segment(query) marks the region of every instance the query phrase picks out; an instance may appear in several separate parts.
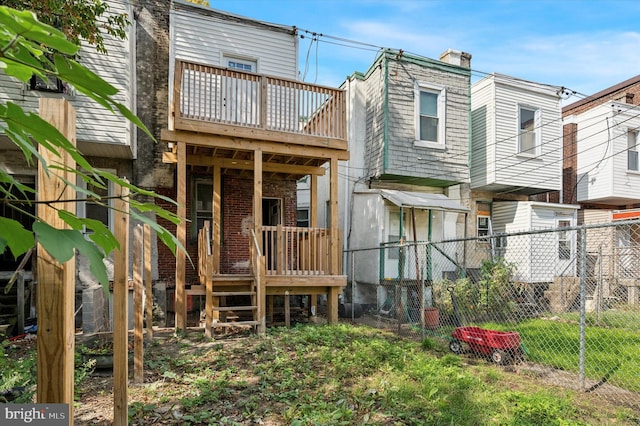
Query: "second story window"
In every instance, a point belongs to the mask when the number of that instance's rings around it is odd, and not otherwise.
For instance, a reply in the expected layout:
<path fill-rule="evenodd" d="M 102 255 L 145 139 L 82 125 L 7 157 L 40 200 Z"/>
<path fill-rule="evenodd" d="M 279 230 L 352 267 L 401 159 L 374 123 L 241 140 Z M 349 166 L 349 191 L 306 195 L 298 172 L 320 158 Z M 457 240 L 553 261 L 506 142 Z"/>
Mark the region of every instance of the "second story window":
<path fill-rule="evenodd" d="M 228 68 L 246 72 L 250 72 L 255 73 L 257 72 L 257 65 L 256 61 L 224 56 L 224 65 Z"/>
<path fill-rule="evenodd" d="M 418 83 L 415 89 L 416 131 L 415 137 L 417 146 L 423 146 L 432 147 L 445 144 L 445 102 L 446 100 L 444 88 L 430 85 L 425 85 Z"/>
<path fill-rule="evenodd" d="M 541 110 L 527 107 L 520 107 L 518 117 L 519 121 L 518 142 L 517 154 L 532 155 L 530 156 L 539 155 L 540 143 L 540 128 L 539 124 L 540 118 L 540 111 Z"/>
<path fill-rule="evenodd" d="M 635 130 L 630 130 L 627 134 L 628 141 L 627 160 L 628 158 L 627 164 L 628 163 L 627 167 L 629 171 L 633 171 L 637 172 L 640 171 L 639 163 L 638 148 L 638 136 L 639 132 Z"/>

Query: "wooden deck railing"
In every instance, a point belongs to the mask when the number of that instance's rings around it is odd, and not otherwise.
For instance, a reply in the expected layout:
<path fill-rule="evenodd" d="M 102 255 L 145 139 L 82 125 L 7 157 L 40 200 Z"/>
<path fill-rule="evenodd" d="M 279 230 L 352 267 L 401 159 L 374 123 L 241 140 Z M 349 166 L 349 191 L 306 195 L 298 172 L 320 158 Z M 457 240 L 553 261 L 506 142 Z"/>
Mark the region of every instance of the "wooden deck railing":
<path fill-rule="evenodd" d="M 335 253 L 331 253 L 330 229 L 318 228 L 275 226 L 264 226 L 263 231 L 263 251 L 266 261 L 266 275 L 331 275 L 330 264 L 332 254 L 338 258 L 340 273 L 341 267 L 342 246 L 339 238 L 335 245 Z"/>
<path fill-rule="evenodd" d="M 345 95 L 344 91 L 287 79 L 242 72 L 225 68 L 198 64 L 176 60 L 174 87 L 174 111 L 176 123 L 184 119 L 308 135 L 346 140 L 346 128 Z"/>

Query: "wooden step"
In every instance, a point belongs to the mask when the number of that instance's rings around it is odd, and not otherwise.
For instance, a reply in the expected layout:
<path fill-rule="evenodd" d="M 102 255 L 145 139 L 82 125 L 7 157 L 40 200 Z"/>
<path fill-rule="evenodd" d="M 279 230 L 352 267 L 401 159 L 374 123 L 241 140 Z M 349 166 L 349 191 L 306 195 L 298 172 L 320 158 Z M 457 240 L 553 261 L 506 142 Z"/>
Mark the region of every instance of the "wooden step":
<path fill-rule="evenodd" d="M 257 306 L 226 306 L 222 307 L 212 307 L 214 311 L 220 311 L 220 312 L 224 311 L 228 312 L 229 311 L 244 311 L 253 310 L 257 309 Z"/>
<path fill-rule="evenodd" d="M 258 321 L 252 320 L 251 321 L 247 321 L 227 322 L 213 322 L 212 327 L 221 327 L 240 326 L 247 326 L 245 325 L 253 326 L 258 325 L 262 322 Z"/>
<path fill-rule="evenodd" d="M 254 291 L 234 291 L 230 292 L 224 291 L 216 291 L 211 293 L 213 294 L 211 295 L 216 296 L 224 297 L 227 296 L 253 296 L 257 293 Z"/>

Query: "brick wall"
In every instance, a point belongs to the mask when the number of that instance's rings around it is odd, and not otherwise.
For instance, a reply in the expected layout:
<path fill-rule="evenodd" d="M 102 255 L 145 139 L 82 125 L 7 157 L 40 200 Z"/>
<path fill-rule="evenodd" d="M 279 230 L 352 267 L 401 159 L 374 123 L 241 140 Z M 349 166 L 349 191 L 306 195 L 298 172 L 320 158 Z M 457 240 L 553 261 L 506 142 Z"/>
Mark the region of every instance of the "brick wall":
<path fill-rule="evenodd" d="M 221 273 L 246 273 L 249 269 L 249 230 L 253 223 L 253 179 L 246 179 L 228 176 L 223 176 L 222 189 L 222 223 Z M 272 181 L 266 180 L 263 184 L 263 197 L 278 198 L 283 200 L 283 218 L 285 226 L 296 226 L 296 181 Z M 175 257 L 171 252 L 162 242 L 158 241 L 158 279 L 167 283 L 167 288 L 175 287 Z M 197 240 L 192 239 L 189 230 L 186 248 L 194 264 L 197 265 Z M 187 262 L 186 277 L 186 284 L 197 284 L 197 270 Z M 157 188 L 156 191 L 161 195 L 176 199 L 176 194 L 174 188 Z M 191 217 L 191 185 L 187 185 L 187 217 Z M 158 218 L 158 223 L 174 233 L 177 227 L 164 219 Z M 160 206 L 175 213 L 175 206 L 161 200 L 157 200 Z"/>

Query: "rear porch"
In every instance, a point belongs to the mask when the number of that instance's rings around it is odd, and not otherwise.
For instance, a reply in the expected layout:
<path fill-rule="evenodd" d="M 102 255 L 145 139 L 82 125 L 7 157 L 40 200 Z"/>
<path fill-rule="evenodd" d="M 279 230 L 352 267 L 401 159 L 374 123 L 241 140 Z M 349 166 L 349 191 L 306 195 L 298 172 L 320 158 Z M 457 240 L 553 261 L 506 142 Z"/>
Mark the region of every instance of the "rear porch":
<path fill-rule="evenodd" d="M 338 318 L 338 297 L 347 281 L 341 267 L 342 245 L 338 225 L 338 162 L 349 158 L 346 139 L 345 98 L 343 91 L 285 79 L 177 61 L 172 94 L 170 128 L 161 132 L 170 149 L 163 156 L 163 161 L 175 164 L 177 211 L 182 221 L 177 227 L 176 235 L 185 248 L 197 237 L 197 253 L 190 253 L 197 270 L 197 283 L 187 281 L 187 268 L 191 267 L 182 251 L 176 255 L 175 324 L 178 329 L 186 329 L 186 298 L 188 294 L 205 296 L 205 331 L 210 334 L 213 326 L 231 326 L 238 323 L 227 320 L 229 312 L 245 311 L 249 317 L 244 323 L 264 332 L 273 296 L 309 296 L 311 309 L 315 308 L 317 295 L 326 295 L 327 321 L 336 322 Z M 309 213 L 309 227 L 295 227 L 295 181 L 310 175 L 311 199 Z M 317 180 L 329 172 L 328 228 L 318 228 Z M 205 176 L 209 181 L 210 209 L 192 195 L 200 190 L 194 185 L 194 176 Z M 275 193 L 279 194 L 278 203 L 264 204 Z"/>

